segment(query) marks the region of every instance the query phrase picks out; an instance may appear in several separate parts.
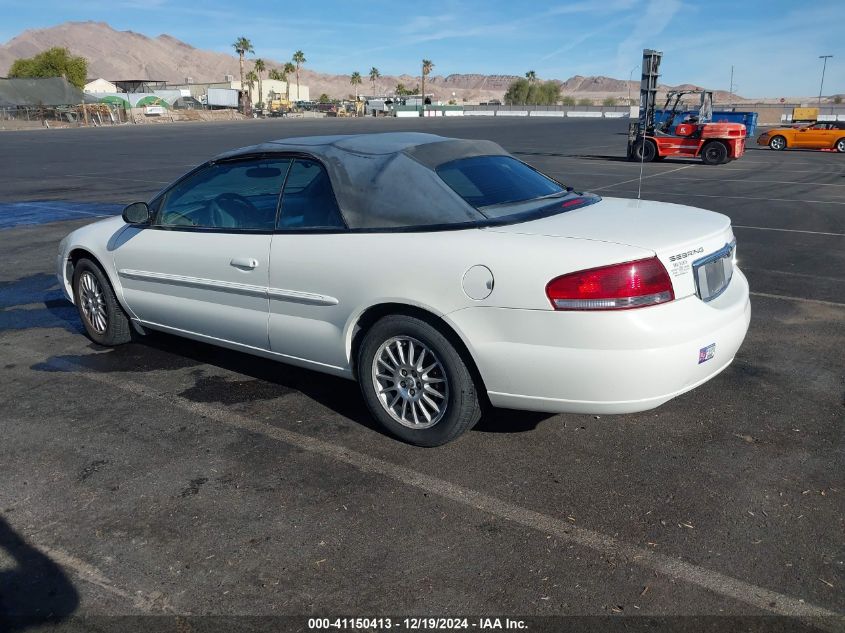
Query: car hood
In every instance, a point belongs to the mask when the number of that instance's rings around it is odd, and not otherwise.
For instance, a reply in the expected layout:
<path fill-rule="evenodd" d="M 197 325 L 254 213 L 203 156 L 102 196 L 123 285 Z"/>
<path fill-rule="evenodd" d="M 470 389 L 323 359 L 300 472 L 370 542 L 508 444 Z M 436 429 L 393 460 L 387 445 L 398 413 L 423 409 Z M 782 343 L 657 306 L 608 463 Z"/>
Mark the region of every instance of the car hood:
<path fill-rule="evenodd" d="M 688 206 L 662 202 L 614 198 L 603 198 L 600 202 L 583 208 L 531 221 L 485 229 L 493 232 L 584 239 L 628 245 L 655 253 L 672 276 L 677 295 L 690 294 L 694 291 L 691 263 L 715 252 L 734 241 L 730 218 L 722 214 Z"/>

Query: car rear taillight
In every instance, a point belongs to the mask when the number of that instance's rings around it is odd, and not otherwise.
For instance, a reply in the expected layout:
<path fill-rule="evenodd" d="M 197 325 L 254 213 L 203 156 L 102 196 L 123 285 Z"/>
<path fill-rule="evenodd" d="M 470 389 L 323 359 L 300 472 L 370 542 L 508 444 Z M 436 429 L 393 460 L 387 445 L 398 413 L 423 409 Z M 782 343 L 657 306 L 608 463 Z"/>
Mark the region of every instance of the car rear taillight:
<path fill-rule="evenodd" d="M 559 310 L 599 310 L 626 309 L 650 306 L 674 300 L 674 295 L 671 280 L 665 268 L 657 257 L 570 273 L 556 278 L 546 285 L 546 293 L 554 309 Z"/>

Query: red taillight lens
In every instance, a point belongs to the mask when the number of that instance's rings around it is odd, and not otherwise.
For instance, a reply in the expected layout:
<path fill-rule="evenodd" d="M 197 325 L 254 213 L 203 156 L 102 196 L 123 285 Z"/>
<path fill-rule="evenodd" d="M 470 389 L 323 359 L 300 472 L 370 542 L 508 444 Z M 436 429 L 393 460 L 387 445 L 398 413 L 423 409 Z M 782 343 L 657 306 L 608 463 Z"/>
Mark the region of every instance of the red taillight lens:
<path fill-rule="evenodd" d="M 593 310 L 626 309 L 649 306 L 673 300 L 674 296 L 671 280 L 665 268 L 657 258 L 646 259 L 576 272 L 558 277 L 549 282 L 546 287 L 546 293 L 555 310 Z"/>

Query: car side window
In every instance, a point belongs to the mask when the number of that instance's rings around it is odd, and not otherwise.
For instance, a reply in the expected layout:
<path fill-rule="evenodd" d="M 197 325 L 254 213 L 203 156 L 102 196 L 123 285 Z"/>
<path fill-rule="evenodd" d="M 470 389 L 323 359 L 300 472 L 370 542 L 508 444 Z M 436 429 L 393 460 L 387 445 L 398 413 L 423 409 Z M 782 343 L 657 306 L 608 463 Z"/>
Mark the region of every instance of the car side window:
<path fill-rule="evenodd" d="M 277 228 L 284 230 L 313 229 L 344 229 L 346 226 L 338 207 L 327 172 L 321 164 L 314 160 L 299 158 L 294 160 L 285 183 L 282 198 L 280 215 Z"/>
<path fill-rule="evenodd" d="M 164 194 L 157 216 L 157 225 L 164 227 L 191 227 L 230 230 L 261 230 L 272 231 L 275 225 L 280 192 L 291 162 L 291 158 L 254 158 L 245 160 L 223 161 L 210 165 L 180 182 Z"/>

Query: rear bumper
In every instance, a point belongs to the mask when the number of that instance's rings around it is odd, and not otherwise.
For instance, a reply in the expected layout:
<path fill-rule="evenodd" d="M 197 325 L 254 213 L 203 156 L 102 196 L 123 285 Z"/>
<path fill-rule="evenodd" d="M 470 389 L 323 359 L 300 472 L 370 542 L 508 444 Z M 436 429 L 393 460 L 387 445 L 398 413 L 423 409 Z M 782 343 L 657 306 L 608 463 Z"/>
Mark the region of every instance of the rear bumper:
<path fill-rule="evenodd" d="M 740 270 L 736 270 L 727 290 L 715 300 L 705 303 L 693 296 L 655 307 L 609 313 L 589 312 L 563 312 L 476 307 L 449 314 L 448 318 L 464 337 L 476 362 L 493 406 L 539 411 L 604 414 L 637 412 L 653 408 L 709 380 L 730 364 L 745 337 L 751 319 L 748 283 Z M 715 344 L 713 357 L 699 363 L 700 353 Z"/>

